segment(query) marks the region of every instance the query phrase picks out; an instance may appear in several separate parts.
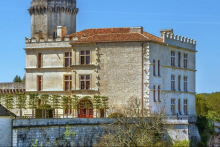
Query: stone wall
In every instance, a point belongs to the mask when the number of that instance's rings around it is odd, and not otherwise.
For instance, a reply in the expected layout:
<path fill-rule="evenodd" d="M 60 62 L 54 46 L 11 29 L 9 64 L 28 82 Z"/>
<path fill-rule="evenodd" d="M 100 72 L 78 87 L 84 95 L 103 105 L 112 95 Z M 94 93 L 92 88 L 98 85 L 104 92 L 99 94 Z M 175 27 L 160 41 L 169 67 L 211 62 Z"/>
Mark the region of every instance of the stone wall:
<path fill-rule="evenodd" d="M 18 92 L 19 93 L 25 92 L 25 83 L 0 83 L 0 94 L 6 94 L 10 93 L 14 94 Z"/>
<path fill-rule="evenodd" d="M 115 121 L 112 119 L 83 119 L 77 118 L 73 119 L 33 119 L 13 120 L 13 146 L 17 146 L 21 147 L 26 146 L 30 146 L 32 142 L 38 140 L 38 145 L 42 144 L 44 146 L 54 146 L 58 144 L 65 144 L 61 138 L 66 130 L 66 125 L 68 124 L 71 131 L 76 133 L 76 137 L 71 137 L 71 141 L 67 141 L 66 143 L 72 146 L 91 146 L 99 142 L 100 139 L 104 132 L 103 124 L 110 124 Z M 187 139 L 188 141 L 188 121 L 182 120 L 172 120 L 168 122 L 173 125 L 173 129 L 169 129 L 168 134 L 173 138 L 180 139 L 178 140 Z"/>
<path fill-rule="evenodd" d="M 0 146 L 3 147 L 11 146 L 12 140 L 11 141 L 12 137 L 12 118 L 10 116 L 4 117 L 5 116 L 0 116 Z"/>

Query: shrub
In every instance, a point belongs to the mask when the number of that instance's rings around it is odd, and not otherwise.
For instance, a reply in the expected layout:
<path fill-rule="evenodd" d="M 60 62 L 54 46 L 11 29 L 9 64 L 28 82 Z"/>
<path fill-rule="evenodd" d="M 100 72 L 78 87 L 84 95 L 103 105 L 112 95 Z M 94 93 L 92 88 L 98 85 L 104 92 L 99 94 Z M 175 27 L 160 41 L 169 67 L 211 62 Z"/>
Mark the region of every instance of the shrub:
<path fill-rule="evenodd" d="M 189 147 L 190 144 L 188 140 L 183 140 L 181 141 L 176 141 L 173 145 L 172 147 Z"/>
<path fill-rule="evenodd" d="M 117 118 L 124 117 L 124 115 L 119 113 L 114 113 L 110 115 L 109 114 L 108 118 Z"/>

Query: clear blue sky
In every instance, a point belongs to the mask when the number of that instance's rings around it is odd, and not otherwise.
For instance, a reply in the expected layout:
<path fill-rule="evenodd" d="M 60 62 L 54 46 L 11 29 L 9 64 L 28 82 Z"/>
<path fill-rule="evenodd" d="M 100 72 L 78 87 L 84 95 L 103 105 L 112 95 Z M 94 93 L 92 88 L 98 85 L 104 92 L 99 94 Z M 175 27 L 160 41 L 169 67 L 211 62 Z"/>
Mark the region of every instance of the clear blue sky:
<path fill-rule="evenodd" d="M 159 36 L 160 29 L 174 29 L 174 33 L 197 40 L 197 51 L 198 49 L 197 58 L 197 92 L 200 93 L 205 92 L 209 93 L 211 92 L 220 91 L 220 68 L 219 64 L 220 58 L 220 44 L 217 42 L 220 42 L 220 8 L 219 10 L 220 0 L 140 0 L 77 0 L 77 6 L 80 10 L 77 19 L 77 31 L 89 28 L 125 27 L 139 26 L 143 26 L 146 31 L 155 35 Z M 25 52 L 23 49 L 25 46 L 25 37 L 30 37 L 30 17 L 27 9 L 29 8 L 31 0 L 2 0 L 0 8 L 0 43 L 1 56 L 0 61 L 0 82 L 11 82 L 15 76 L 17 74 L 23 77 L 25 73 Z"/>

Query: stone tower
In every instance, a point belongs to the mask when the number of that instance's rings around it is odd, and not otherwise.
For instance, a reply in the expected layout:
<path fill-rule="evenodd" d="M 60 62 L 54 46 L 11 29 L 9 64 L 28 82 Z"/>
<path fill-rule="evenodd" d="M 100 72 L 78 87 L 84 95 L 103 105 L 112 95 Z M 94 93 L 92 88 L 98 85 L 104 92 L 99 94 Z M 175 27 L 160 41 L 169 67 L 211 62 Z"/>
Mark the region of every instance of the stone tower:
<path fill-rule="evenodd" d="M 62 26 L 67 28 L 67 34 L 71 34 L 76 32 L 76 16 L 78 12 L 78 8 L 76 8 L 76 0 L 33 0 L 31 3 L 31 7 L 29 8 L 29 12 L 31 16 L 31 37 L 34 37 L 36 32 L 42 31 L 42 37 L 47 38 L 49 37 L 47 36 L 55 36 L 56 34 L 57 26 Z"/>

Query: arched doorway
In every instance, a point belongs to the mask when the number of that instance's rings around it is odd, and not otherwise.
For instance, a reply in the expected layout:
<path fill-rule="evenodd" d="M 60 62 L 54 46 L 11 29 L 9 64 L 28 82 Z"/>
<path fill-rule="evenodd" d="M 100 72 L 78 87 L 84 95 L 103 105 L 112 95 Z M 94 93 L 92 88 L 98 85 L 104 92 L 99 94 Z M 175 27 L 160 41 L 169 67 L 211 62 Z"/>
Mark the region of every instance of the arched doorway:
<path fill-rule="evenodd" d="M 78 104 L 78 118 L 93 118 L 93 105 L 91 101 L 90 100 L 86 100 L 85 99 L 81 100 Z"/>

